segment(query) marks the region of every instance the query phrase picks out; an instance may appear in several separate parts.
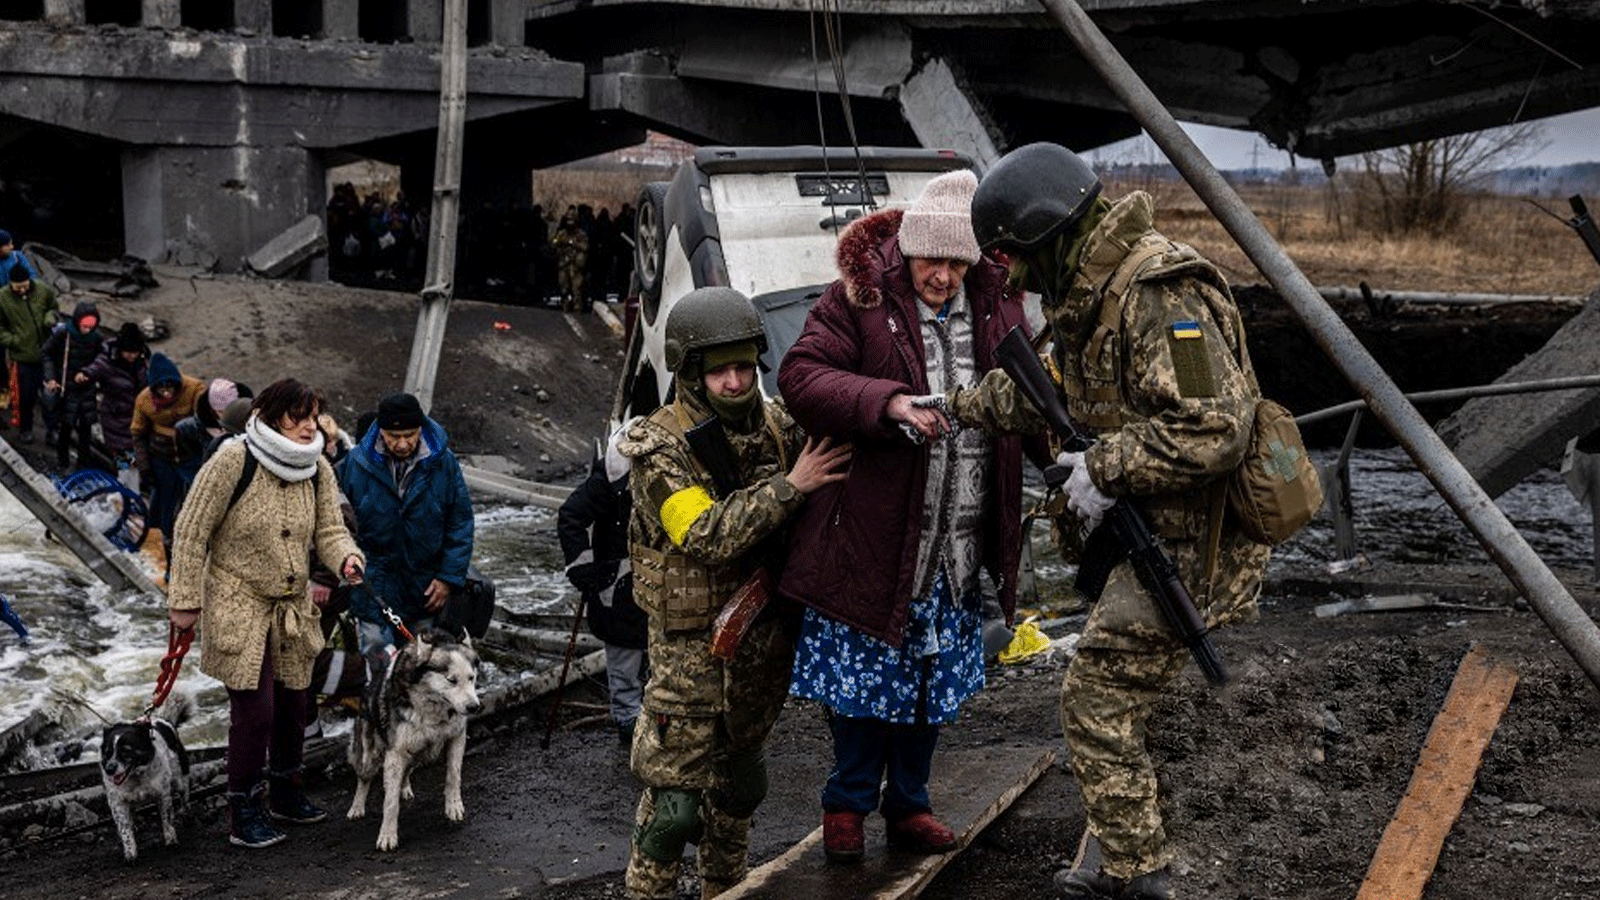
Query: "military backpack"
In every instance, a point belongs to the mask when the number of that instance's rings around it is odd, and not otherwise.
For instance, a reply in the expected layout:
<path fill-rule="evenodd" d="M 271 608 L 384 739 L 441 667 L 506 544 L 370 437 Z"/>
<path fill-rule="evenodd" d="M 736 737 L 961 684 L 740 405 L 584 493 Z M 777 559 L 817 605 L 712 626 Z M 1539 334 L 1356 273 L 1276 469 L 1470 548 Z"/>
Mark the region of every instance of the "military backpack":
<path fill-rule="evenodd" d="M 1240 366 L 1257 392 L 1249 446 L 1242 462 L 1226 478 L 1226 506 L 1243 534 L 1259 544 L 1275 545 L 1286 540 L 1312 519 L 1323 503 L 1324 495 L 1319 475 L 1310 458 L 1293 415 L 1280 404 L 1261 395 L 1242 340 L 1243 330 L 1225 278 L 1191 249 L 1151 235 L 1135 243 L 1103 289 L 1099 320 L 1102 326 L 1120 330 L 1122 301 L 1137 280 L 1178 272 L 1202 278 L 1230 301 L 1227 310 L 1213 309 L 1213 313 L 1234 318 L 1241 345 L 1232 349 Z M 1170 253 L 1177 258 L 1177 266 L 1149 265 Z"/>

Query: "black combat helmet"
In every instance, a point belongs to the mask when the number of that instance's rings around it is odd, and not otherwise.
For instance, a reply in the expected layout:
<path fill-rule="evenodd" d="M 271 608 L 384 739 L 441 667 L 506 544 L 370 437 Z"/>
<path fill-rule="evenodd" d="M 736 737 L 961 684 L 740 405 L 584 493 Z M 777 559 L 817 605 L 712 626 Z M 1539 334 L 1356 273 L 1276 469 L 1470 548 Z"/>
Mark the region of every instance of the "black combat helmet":
<path fill-rule="evenodd" d="M 680 375 L 691 365 L 697 368 L 703 351 L 708 348 L 736 342 L 754 341 L 758 354 L 765 353 L 767 346 L 762 323 L 750 299 L 736 290 L 726 287 L 702 287 L 685 294 L 671 309 L 665 327 L 665 364 L 672 373 Z"/>
<path fill-rule="evenodd" d="M 972 224 L 981 247 L 1033 250 L 1086 215 L 1102 188 L 1093 170 L 1075 153 L 1057 144 L 1039 141 L 1008 152 L 990 169 L 978 185 L 972 204 Z"/>

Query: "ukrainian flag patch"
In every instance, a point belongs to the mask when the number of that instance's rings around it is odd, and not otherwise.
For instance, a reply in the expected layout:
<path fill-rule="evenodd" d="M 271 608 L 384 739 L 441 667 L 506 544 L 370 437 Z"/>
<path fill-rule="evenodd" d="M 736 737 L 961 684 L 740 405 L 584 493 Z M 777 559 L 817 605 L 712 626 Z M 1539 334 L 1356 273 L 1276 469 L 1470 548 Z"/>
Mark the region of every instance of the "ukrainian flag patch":
<path fill-rule="evenodd" d="M 1182 340 L 1187 339 L 1198 339 L 1202 337 L 1202 332 L 1199 323 L 1191 320 L 1175 322 L 1172 326 L 1172 335 L 1174 339 Z"/>

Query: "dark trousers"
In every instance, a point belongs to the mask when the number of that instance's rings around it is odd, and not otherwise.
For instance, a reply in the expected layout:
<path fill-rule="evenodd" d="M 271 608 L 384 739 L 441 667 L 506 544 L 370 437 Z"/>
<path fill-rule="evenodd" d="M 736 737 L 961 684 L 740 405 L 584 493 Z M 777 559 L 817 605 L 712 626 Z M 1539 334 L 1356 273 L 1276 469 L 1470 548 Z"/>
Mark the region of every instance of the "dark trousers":
<path fill-rule="evenodd" d="M 822 795 L 822 806 L 826 812 L 852 811 L 865 814 L 880 808 L 886 820 L 894 822 L 913 814 L 931 810 L 927 787 L 940 727 L 932 724 L 898 724 L 877 719 L 844 717 L 834 714 L 829 717 L 834 745 L 834 766 Z"/>
<path fill-rule="evenodd" d="M 258 685 L 252 690 L 228 690 L 230 709 L 227 756 L 227 790 L 232 793 L 248 793 L 262 781 L 263 771 L 270 759 L 273 772 L 292 772 L 302 765 L 304 733 L 307 717 L 307 690 L 290 690 L 274 678 L 270 648 L 264 655 Z"/>
<path fill-rule="evenodd" d="M 198 468 L 198 459 L 188 463 L 177 463 L 161 457 L 152 457 L 150 463 L 155 482 L 149 505 L 148 521 L 150 525 L 161 530 L 164 544 L 170 553 L 176 516 L 186 494 L 188 486 Z"/>
<path fill-rule="evenodd" d="M 42 361 L 33 363 L 16 363 L 18 397 L 13 397 L 12 402 L 19 412 L 19 429 L 24 432 L 31 431 L 33 427 L 34 411 L 38 404 L 38 400 L 44 379 L 44 369 Z M 47 421 L 47 429 L 53 424 Z"/>
<path fill-rule="evenodd" d="M 92 429 L 97 420 L 94 394 L 85 394 L 66 394 L 58 421 L 56 448 L 58 465 L 65 470 L 70 460 L 70 449 L 76 436 L 79 468 L 84 468 L 93 465 Z"/>

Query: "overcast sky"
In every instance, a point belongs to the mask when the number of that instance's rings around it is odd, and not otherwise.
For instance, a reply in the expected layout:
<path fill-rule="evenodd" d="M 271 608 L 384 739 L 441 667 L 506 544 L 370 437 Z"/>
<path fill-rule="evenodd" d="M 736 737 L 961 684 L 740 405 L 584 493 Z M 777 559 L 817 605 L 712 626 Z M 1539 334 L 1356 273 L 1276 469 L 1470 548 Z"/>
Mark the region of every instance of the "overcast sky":
<path fill-rule="evenodd" d="M 1544 127 L 1545 148 L 1515 165 L 1559 166 L 1572 163 L 1600 161 L 1600 108 L 1539 120 Z M 1250 168 L 1254 163 L 1266 168 L 1288 168 L 1290 161 L 1288 153 L 1273 147 L 1265 139 L 1254 133 L 1185 123 L 1184 128 L 1216 167 L 1224 170 Z M 1090 151 L 1089 156 L 1108 162 L 1149 162 L 1166 158 L 1147 137 L 1140 136 Z M 1299 164 L 1315 166 L 1316 162 L 1301 159 Z"/>

